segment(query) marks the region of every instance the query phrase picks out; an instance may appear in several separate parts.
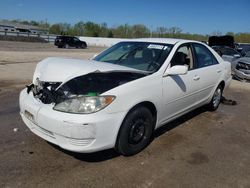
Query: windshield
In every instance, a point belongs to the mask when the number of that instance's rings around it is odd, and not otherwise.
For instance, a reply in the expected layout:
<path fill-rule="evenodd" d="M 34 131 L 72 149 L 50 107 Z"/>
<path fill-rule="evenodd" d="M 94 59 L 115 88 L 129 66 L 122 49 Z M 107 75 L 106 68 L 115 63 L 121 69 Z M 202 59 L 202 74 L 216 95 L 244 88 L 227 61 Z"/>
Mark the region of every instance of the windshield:
<path fill-rule="evenodd" d="M 142 42 L 120 42 L 100 54 L 94 58 L 94 60 L 104 62 L 121 65 L 124 66 L 144 71 L 155 72 L 160 68 L 166 59 L 169 54 L 171 50 L 173 45 L 167 44 L 156 43 Z"/>

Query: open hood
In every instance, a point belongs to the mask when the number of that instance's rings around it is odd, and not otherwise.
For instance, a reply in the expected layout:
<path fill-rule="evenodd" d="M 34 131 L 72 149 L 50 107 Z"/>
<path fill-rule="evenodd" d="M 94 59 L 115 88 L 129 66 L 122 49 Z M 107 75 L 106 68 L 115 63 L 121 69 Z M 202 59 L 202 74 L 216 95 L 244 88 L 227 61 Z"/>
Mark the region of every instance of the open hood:
<path fill-rule="evenodd" d="M 118 71 L 133 72 L 137 73 L 142 72 L 140 73 L 146 72 L 122 66 L 109 63 L 97 62 L 98 61 L 88 60 L 82 60 L 78 59 L 66 58 L 51 57 L 45 59 L 38 63 L 33 78 L 33 82 L 34 84 L 37 78 L 41 81 L 48 82 L 64 82 L 78 76 L 84 75 L 93 72 L 101 72 Z"/>

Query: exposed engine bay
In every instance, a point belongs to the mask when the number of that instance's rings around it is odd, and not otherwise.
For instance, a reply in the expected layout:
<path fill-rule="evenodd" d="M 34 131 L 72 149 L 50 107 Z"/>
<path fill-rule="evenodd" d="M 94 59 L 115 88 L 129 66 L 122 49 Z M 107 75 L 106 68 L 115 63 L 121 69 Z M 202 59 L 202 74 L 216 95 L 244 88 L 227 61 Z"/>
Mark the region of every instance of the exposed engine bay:
<path fill-rule="evenodd" d="M 148 75 L 144 73 L 130 72 L 123 72 L 119 71 L 115 72 L 113 71 L 111 72 L 94 72 L 81 76 L 76 77 L 62 84 L 62 82 L 44 82 L 37 79 L 37 83 L 33 84 L 27 86 L 27 92 L 29 93 L 32 91 L 35 98 L 39 99 L 42 103 L 47 104 L 55 103 L 56 104 L 61 102 L 67 99 L 72 98 L 79 95 L 86 96 L 98 96 L 107 91 L 131 81 L 141 78 Z"/>

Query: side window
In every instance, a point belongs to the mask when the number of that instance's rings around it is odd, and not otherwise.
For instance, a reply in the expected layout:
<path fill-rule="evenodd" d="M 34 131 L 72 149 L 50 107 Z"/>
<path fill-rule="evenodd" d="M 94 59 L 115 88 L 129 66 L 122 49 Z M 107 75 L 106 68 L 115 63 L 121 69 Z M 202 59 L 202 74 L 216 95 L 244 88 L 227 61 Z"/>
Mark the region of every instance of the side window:
<path fill-rule="evenodd" d="M 184 45 L 180 47 L 176 52 L 172 60 L 171 61 L 171 67 L 177 65 L 187 65 L 189 70 L 192 70 L 193 68 L 193 57 L 192 50 L 190 45 Z"/>
<path fill-rule="evenodd" d="M 211 52 L 204 46 L 200 44 L 194 44 L 193 43 L 196 57 L 196 67 L 194 68 L 200 68 L 216 64 L 218 64 L 217 60 L 215 58 Z"/>
<path fill-rule="evenodd" d="M 78 42 L 79 40 L 79 39 L 74 37 L 74 39 L 73 37 L 74 42 Z"/>

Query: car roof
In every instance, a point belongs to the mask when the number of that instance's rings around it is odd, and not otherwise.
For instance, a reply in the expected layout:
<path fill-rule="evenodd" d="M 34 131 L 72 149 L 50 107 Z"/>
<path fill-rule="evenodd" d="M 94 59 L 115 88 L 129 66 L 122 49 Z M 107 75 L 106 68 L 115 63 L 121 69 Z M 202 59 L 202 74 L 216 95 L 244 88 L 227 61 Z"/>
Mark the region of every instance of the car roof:
<path fill-rule="evenodd" d="M 57 36 L 57 38 L 76 38 L 74 36 L 62 35 L 61 36 Z"/>
<path fill-rule="evenodd" d="M 170 38 L 141 38 L 137 39 L 132 39 L 129 41 L 143 42 L 147 42 L 160 43 L 171 44 L 175 44 L 179 42 L 197 42 L 199 41 L 189 40 L 182 39 Z"/>

